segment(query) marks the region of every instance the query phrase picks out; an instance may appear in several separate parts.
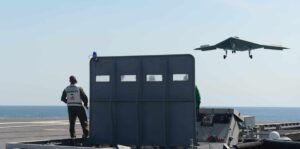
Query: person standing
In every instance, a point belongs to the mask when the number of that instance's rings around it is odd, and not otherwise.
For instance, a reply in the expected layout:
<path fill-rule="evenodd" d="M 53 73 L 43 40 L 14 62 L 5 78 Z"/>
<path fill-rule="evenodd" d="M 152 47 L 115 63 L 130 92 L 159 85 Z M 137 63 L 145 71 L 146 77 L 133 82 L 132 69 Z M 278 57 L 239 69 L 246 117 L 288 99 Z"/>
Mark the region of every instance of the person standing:
<path fill-rule="evenodd" d="M 200 114 L 199 110 L 201 101 L 201 98 L 200 93 L 197 86 L 195 86 L 195 97 L 196 103 L 195 101 L 196 105 L 195 104 L 196 108 L 195 106 L 196 110 L 196 112 L 197 122 L 200 118 Z"/>
<path fill-rule="evenodd" d="M 69 130 L 71 138 L 76 138 L 75 125 L 75 124 L 77 117 L 79 118 L 81 125 L 83 133 L 83 138 L 87 138 L 89 135 L 88 124 L 87 117 L 84 107 L 87 108 L 88 110 L 88 98 L 81 87 L 77 84 L 77 80 L 75 76 L 71 75 L 69 78 L 70 85 L 65 88 L 63 92 L 60 100 L 67 104 L 68 108 L 69 121 L 70 127 L 69 125 Z"/>

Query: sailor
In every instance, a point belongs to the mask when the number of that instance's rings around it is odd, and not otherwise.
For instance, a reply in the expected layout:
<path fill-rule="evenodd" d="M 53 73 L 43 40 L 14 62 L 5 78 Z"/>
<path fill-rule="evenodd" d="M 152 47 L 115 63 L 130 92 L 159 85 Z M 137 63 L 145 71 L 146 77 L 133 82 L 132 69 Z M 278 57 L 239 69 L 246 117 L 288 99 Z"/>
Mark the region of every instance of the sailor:
<path fill-rule="evenodd" d="M 71 138 L 76 138 L 75 127 L 76 118 L 78 117 L 80 121 L 83 133 L 83 138 L 87 138 L 89 134 L 87 117 L 84 107 L 88 110 L 88 98 L 81 87 L 77 84 L 77 80 L 76 79 L 73 75 L 69 77 L 69 79 L 70 85 L 65 88 L 62 95 L 61 100 L 62 101 L 67 104 L 68 108 L 69 120 L 69 125 L 70 123 L 69 129 Z"/>
<path fill-rule="evenodd" d="M 195 88 L 195 93 L 196 107 L 195 106 L 196 110 L 197 122 L 200 118 L 200 115 L 199 110 L 201 101 L 201 97 L 198 89 L 196 85 Z"/>

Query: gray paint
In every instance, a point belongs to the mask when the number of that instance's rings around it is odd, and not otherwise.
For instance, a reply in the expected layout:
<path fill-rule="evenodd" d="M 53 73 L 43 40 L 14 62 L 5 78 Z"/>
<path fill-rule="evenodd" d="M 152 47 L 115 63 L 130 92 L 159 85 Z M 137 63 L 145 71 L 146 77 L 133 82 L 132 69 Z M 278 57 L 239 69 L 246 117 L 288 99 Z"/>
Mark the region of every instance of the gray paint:
<path fill-rule="evenodd" d="M 99 57 L 90 60 L 90 92 L 91 100 L 90 127 L 91 131 L 90 138 L 92 143 L 97 144 L 112 144 L 135 145 L 149 145 L 172 146 L 186 146 L 190 145 L 190 139 L 195 139 L 195 105 L 194 101 L 195 73 L 194 57 L 190 55 L 162 55 L 160 56 L 137 56 L 115 57 Z M 146 74 L 162 74 L 164 79 L 160 82 L 146 82 Z M 172 74 L 188 74 L 189 81 L 172 81 Z M 136 82 L 120 82 L 121 75 L 136 75 Z M 96 75 L 110 75 L 110 82 L 96 82 Z"/>

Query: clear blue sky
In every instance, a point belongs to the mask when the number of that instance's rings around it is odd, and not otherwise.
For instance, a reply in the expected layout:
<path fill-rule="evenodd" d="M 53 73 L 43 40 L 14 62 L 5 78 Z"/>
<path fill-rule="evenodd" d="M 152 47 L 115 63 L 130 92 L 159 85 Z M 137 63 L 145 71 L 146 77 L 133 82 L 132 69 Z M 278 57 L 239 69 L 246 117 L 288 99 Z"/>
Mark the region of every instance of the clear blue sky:
<path fill-rule="evenodd" d="M 0 97 L 1 105 L 64 105 L 59 101 L 62 91 L 68 83 L 68 75 L 75 74 L 87 93 L 89 92 L 89 56 L 94 49 L 102 56 L 162 54 L 174 54 L 189 53 L 194 55 L 196 59 L 196 82 L 199 87 L 202 97 L 202 105 L 207 106 L 291 106 L 298 107 L 300 103 L 300 47 L 299 43 L 300 39 L 300 1 L 296 0 L 217 0 L 213 1 L 195 0 L 186 1 L 180 0 L 147 0 L 143 1 L 137 0 L 126 1 L 116 0 L 87 1 L 77 0 L 68 0 L 64 1 L 58 0 L 40 1 L 34 0 L 20 1 L 0 1 L 0 64 L 1 70 L 0 85 Z M 257 50 L 253 51 L 254 59 L 250 60 L 247 52 L 239 52 L 235 55 L 229 54 L 228 59 L 223 60 L 224 51 L 220 50 L 208 52 L 195 51 L 191 50 L 203 44 L 214 44 L 231 36 L 238 36 L 243 39 L 264 44 L 280 44 L 292 49 L 285 51 Z"/>

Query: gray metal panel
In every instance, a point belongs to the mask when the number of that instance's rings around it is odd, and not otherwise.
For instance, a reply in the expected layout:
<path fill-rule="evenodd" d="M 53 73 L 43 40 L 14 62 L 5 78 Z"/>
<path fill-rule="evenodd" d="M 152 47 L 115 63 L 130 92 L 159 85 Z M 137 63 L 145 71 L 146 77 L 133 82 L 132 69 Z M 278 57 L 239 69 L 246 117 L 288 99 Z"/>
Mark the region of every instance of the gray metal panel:
<path fill-rule="evenodd" d="M 113 129 L 116 129 L 116 136 L 117 144 L 127 145 L 136 144 L 138 139 L 137 132 L 138 134 L 137 126 L 138 124 L 136 103 L 128 102 L 120 102 L 116 103 L 116 110 L 115 108 L 116 114 L 116 122 L 117 126 Z"/>
<path fill-rule="evenodd" d="M 114 116 L 112 112 L 112 106 L 110 102 L 93 102 L 91 103 L 90 120 L 90 136 L 92 136 L 91 139 L 92 142 L 96 142 L 100 144 L 114 144 L 114 137 L 113 139 L 114 128 L 113 124 Z M 101 134 L 103 135 L 98 135 Z"/>
<path fill-rule="evenodd" d="M 168 122 L 169 127 L 167 127 L 169 135 L 169 144 L 170 146 L 174 146 L 189 145 L 190 143 L 190 139 L 194 139 L 190 135 L 195 133 L 195 129 L 193 129 L 195 125 L 193 110 L 190 110 L 196 108 L 195 107 L 194 103 L 190 102 L 170 102 L 168 106 L 168 110 L 169 116 L 168 114 L 169 124 Z"/>
<path fill-rule="evenodd" d="M 159 102 L 145 102 L 141 107 L 143 115 L 141 118 L 141 123 L 142 123 L 141 127 L 143 128 L 142 130 L 142 134 L 141 136 L 142 140 L 141 144 L 147 145 L 160 144 L 164 141 L 165 137 L 165 132 L 161 130 L 165 127 L 165 116 L 163 115 L 164 111 L 164 105 Z"/>
<path fill-rule="evenodd" d="M 169 60 L 164 57 L 144 57 L 142 61 L 143 65 L 142 69 L 143 75 L 143 84 L 141 84 L 143 88 L 143 94 L 141 100 L 149 101 L 147 100 L 153 101 L 157 100 L 158 101 L 162 101 L 160 100 L 166 98 L 166 85 L 167 65 L 167 61 Z M 155 74 L 164 76 L 161 82 L 147 82 L 146 79 L 146 75 L 150 75 L 151 74 Z"/>
<path fill-rule="evenodd" d="M 106 101 L 111 99 L 114 95 L 115 94 L 113 88 L 116 77 L 115 76 L 115 64 L 114 59 L 102 59 L 101 62 L 97 63 L 90 63 L 90 78 L 91 84 L 90 82 L 91 97 L 91 101 L 95 101 L 104 100 Z M 95 82 L 96 80 L 96 76 L 98 76 L 99 75 L 109 75 L 110 77 L 110 81 L 105 83 Z"/>
<path fill-rule="evenodd" d="M 112 100 L 132 101 L 136 100 L 138 95 L 139 89 L 138 83 L 140 75 L 137 74 L 140 72 L 140 63 L 139 59 L 132 57 L 121 57 L 116 60 L 116 79 L 116 86 L 115 86 L 117 90 L 116 95 L 116 99 L 114 99 Z M 132 82 L 121 82 L 121 75 L 136 75 L 136 80 L 138 81 Z"/>
<path fill-rule="evenodd" d="M 98 57 L 98 61 L 92 59 L 90 63 L 91 109 L 90 117 L 91 137 L 92 144 L 113 144 L 136 145 L 184 146 L 188 146 L 191 138 L 195 138 L 195 118 L 194 89 L 195 85 L 194 80 L 194 58 L 190 55 L 164 55 L 162 56 L 140 56 L 118 57 Z M 188 81 L 173 81 L 172 74 L 188 74 Z M 110 82 L 95 82 L 95 77 L 102 74 L 110 76 Z M 162 81 L 149 82 L 145 77 L 150 74 L 153 75 L 162 75 Z M 121 75 L 136 75 L 136 80 L 128 82 L 121 82 Z"/>
<path fill-rule="evenodd" d="M 169 62 L 169 71 L 170 75 L 175 74 L 189 74 L 189 76 L 188 81 L 170 81 L 170 86 L 169 84 L 170 89 L 169 94 L 170 92 L 169 99 L 170 100 L 182 100 L 191 101 L 195 99 L 190 97 L 194 97 L 195 91 L 190 89 L 194 88 L 195 84 L 194 69 L 190 69 L 193 67 L 194 67 L 194 59 L 186 56 L 177 56 L 175 57 L 170 57 Z M 171 78 L 169 79 L 172 79 L 172 76 L 170 76 Z"/>

